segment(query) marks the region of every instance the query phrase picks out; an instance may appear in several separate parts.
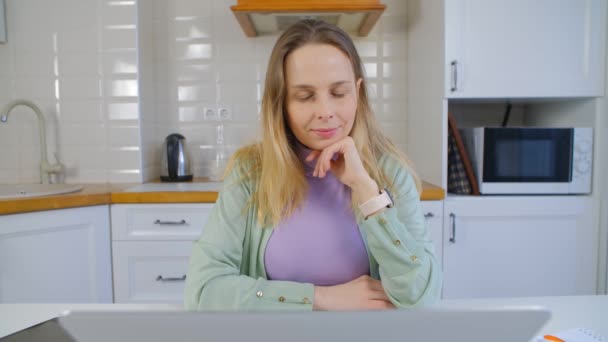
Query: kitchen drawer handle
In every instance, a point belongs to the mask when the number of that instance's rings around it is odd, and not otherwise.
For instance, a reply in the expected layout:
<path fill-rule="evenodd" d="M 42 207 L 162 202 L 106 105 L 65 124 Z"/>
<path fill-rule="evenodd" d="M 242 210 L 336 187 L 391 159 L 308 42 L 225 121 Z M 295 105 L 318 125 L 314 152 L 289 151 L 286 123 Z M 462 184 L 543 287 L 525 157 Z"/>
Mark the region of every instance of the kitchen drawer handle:
<path fill-rule="evenodd" d="M 186 279 L 186 275 L 184 275 L 181 277 L 168 277 L 166 278 L 161 275 L 158 275 L 156 279 L 156 281 L 170 282 L 179 281 L 185 281 Z"/>
<path fill-rule="evenodd" d="M 154 224 L 163 225 L 184 225 L 188 223 L 183 219 L 179 221 L 162 221 L 158 219 L 156 220 L 155 220 Z"/>
<path fill-rule="evenodd" d="M 451 92 L 455 92 L 457 89 L 457 62 L 458 61 L 454 60 L 450 63 L 451 73 Z"/>
<path fill-rule="evenodd" d="M 424 217 L 427 219 L 435 217 L 433 216 L 435 215 L 431 212 L 426 212 L 428 213 L 424 214 Z"/>
<path fill-rule="evenodd" d="M 449 238 L 449 242 L 454 243 L 456 242 L 456 216 L 454 213 L 450 213 L 451 223 L 451 237 Z"/>

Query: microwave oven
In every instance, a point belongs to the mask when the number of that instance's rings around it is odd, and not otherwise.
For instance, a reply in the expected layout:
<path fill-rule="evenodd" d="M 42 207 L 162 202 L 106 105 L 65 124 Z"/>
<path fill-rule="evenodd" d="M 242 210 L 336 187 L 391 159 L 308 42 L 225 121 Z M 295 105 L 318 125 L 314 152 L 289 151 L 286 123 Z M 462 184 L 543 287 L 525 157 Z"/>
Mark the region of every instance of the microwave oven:
<path fill-rule="evenodd" d="M 477 127 L 459 129 L 476 176 L 481 194 L 587 194 L 591 192 L 591 185 L 593 154 L 593 128 L 550 128 L 528 127 Z"/>

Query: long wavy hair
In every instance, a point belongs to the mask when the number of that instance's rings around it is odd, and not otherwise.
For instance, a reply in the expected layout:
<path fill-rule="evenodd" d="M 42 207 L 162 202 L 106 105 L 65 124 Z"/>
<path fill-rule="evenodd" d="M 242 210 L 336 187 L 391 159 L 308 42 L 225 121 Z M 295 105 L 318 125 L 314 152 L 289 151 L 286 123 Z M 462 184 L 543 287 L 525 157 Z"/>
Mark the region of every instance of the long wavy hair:
<path fill-rule="evenodd" d="M 419 179 L 412 168 L 409 160 L 382 132 L 369 104 L 363 65 L 353 42 L 345 32 L 337 27 L 319 20 L 306 19 L 298 22 L 287 29 L 278 39 L 273 49 L 268 63 L 261 109 L 262 141 L 242 148 L 234 153 L 226 168 L 226 176 L 238 165 L 242 177 L 251 179 L 256 184 L 248 204 L 256 207 L 259 222 L 265 227 L 274 227 L 284 218 L 289 217 L 302 202 L 308 187 L 303 165 L 296 153 L 295 145 L 296 140 L 287 122 L 286 99 L 287 94 L 284 70 L 285 61 L 290 53 L 307 44 L 326 44 L 336 47 L 348 56 L 353 68 L 355 80 L 362 79 L 357 102 L 357 106 L 353 128 L 349 134 L 354 141 L 365 169 L 380 187 L 387 186 L 390 190 L 394 190 L 394 186 L 381 169 L 378 163 L 380 156 L 387 155 L 394 158 L 410 171 L 414 178 L 419 192 L 421 188 Z M 352 197 L 352 207 L 356 208 L 356 199 Z"/>

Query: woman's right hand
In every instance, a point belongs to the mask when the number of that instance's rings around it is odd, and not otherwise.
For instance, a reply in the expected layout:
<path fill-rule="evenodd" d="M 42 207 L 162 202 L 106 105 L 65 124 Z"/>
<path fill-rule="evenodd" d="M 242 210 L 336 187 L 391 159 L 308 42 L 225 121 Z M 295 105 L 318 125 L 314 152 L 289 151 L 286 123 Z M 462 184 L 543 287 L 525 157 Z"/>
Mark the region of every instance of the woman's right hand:
<path fill-rule="evenodd" d="M 380 281 L 365 275 L 357 278 L 347 283 L 331 286 L 315 286 L 314 291 L 314 295 L 313 310 L 328 310 L 332 311 L 349 310 L 371 310 L 394 309 L 395 307 L 388 298 Z"/>

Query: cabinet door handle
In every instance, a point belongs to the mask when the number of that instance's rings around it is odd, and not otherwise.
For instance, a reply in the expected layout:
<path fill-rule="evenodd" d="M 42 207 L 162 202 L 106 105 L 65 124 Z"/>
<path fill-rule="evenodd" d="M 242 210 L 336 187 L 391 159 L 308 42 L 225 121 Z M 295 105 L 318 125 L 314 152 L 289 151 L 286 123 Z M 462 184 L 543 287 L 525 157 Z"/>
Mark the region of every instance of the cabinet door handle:
<path fill-rule="evenodd" d="M 154 221 L 154 224 L 163 225 L 184 225 L 188 223 L 183 219 L 179 221 L 162 221 L 158 219 Z"/>
<path fill-rule="evenodd" d="M 456 216 L 454 213 L 450 213 L 451 225 L 451 235 L 449 239 L 449 242 L 454 243 L 456 242 Z"/>
<path fill-rule="evenodd" d="M 450 63 L 451 75 L 451 89 L 450 87 L 451 92 L 455 92 L 457 89 L 457 83 L 458 85 L 457 78 L 457 62 L 458 61 L 454 60 Z"/>
<path fill-rule="evenodd" d="M 435 215 L 431 212 L 428 212 L 424 214 L 424 217 L 427 219 L 433 218 L 434 216 Z"/>
<path fill-rule="evenodd" d="M 185 281 L 186 279 L 186 275 L 184 275 L 181 277 L 166 277 L 166 278 L 161 275 L 158 275 L 156 279 L 156 281 L 169 282 L 181 281 Z"/>

